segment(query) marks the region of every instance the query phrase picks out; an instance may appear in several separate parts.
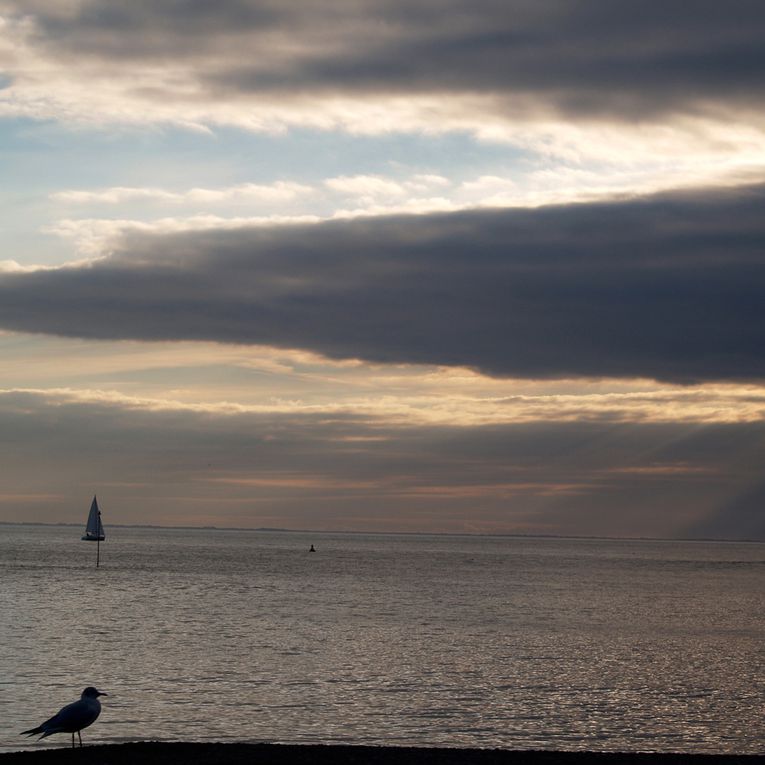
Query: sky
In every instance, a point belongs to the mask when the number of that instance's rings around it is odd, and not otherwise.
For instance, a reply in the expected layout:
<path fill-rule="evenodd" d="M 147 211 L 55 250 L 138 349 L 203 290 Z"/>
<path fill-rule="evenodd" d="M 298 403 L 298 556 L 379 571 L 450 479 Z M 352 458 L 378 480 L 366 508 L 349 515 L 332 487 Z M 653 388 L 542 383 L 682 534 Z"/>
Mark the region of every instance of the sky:
<path fill-rule="evenodd" d="M 752 1 L 512 0 L 225 0 L 217 4 L 188 0 L 0 0 L 0 522 L 84 523 L 93 493 L 98 495 L 106 523 L 368 531 L 741 539 L 765 539 L 765 50 L 765 6 Z"/>

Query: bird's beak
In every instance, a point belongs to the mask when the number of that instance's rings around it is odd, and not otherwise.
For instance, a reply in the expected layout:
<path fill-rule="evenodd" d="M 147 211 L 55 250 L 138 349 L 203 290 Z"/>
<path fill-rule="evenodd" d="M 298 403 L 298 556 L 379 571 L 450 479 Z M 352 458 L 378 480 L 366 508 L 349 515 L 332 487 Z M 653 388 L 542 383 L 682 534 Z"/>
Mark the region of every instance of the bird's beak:
<path fill-rule="evenodd" d="M 98 696 L 107 696 L 110 694 L 103 692 L 98 691 Z"/>

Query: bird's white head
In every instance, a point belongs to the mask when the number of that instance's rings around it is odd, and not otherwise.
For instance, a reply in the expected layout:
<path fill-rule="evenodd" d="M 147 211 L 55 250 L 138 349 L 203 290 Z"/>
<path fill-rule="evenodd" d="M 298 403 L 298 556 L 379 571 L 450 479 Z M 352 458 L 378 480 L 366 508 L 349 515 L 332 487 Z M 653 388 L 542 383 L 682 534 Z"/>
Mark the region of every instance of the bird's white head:
<path fill-rule="evenodd" d="M 81 695 L 81 699 L 92 698 L 96 698 L 100 696 L 104 696 L 109 695 L 96 689 L 95 687 L 89 686 L 84 689 Z"/>

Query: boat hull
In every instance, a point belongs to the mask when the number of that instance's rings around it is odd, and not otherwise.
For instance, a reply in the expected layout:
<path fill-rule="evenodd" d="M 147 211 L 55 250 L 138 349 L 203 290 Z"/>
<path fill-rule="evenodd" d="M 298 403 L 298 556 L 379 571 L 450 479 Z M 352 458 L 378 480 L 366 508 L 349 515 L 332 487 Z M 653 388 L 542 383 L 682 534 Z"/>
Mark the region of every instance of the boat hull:
<path fill-rule="evenodd" d="M 105 540 L 105 536 L 91 536 L 85 535 L 81 537 L 82 542 L 83 541 L 103 541 Z"/>

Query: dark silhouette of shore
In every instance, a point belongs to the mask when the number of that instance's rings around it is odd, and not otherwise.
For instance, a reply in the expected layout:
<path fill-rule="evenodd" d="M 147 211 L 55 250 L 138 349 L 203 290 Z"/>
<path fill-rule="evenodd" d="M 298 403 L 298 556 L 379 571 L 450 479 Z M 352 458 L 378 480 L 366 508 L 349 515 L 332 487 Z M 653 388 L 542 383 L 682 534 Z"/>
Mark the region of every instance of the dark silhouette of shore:
<path fill-rule="evenodd" d="M 64 748 L 0 754 L 0 765 L 133 765 L 138 762 L 142 765 L 268 765 L 765 765 L 765 755 L 728 755 L 523 751 L 480 749 L 348 746 L 342 745 L 304 745 L 136 742 L 116 745 L 95 745 L 73 750 Z"/>

